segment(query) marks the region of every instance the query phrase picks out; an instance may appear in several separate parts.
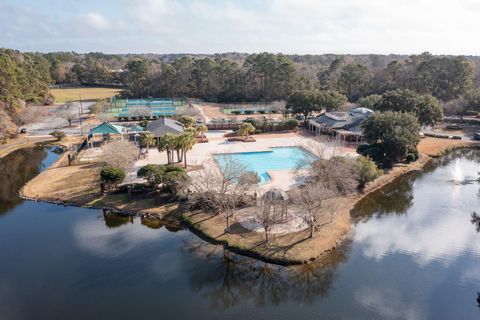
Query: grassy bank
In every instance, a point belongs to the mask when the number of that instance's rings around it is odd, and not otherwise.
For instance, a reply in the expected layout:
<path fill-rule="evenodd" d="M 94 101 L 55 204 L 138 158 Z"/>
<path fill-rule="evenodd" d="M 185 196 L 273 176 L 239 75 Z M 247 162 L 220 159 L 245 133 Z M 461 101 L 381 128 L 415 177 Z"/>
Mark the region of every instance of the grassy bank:
<path fill-rule="evenodd" d="M 54 97 L 56 103 L 64 103 L 68 101 L 79 101 L 80 99 L 85 100 L 89 100 L 108 99 L 118 94 L 123 90 L 116 88 L 90 87 L 74 87 L 72 88 L 65 88 L 51 89 L 50 92 Z"/>

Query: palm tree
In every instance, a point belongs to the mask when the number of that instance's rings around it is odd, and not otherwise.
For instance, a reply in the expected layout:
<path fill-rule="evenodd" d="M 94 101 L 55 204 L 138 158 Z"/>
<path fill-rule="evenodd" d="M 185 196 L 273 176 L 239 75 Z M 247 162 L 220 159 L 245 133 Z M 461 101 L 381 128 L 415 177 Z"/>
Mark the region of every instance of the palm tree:
<path fill-rule="evenodd" d="M 182 151 L 182 156 L 184 160 L 184 168 L 187 168 L 187 159 L 186 155 L 188 151 L 192 149 L 195 143 L 195 140 L 193 135 L 187 132 L 185 132 L 179 136 L 180 143 Z"/>
<path fill-rule="evenodd" d="M 150 132 L 141 132 L 140 135 L 139 139 L 139 143 L 140 147 L 146 147 L 148 150 L 148 147 L 156 145 L 155 144 L 155 139 Z"/>
<path fill-rule="evenodd" d="M 176 151 L 177 155 L 177 162 L 181 162 L 183 158 L 182 145 L 182 135 L 178 134 L 180 135 L 177 135 L 173 136 L 173 142 L 172 140 L 173 145 L 173 149 Z"/>
<path fill-rule="evenodd" d="M 186 115 L 184 115 L 180 117 L 178 121 L 183 124 L 185 128 L 189 128 L 194 126 L 195 124 L 195 119 L 193 117 Z"/>
<path fill-rule="evenodd" d="M 200 136 L 202 142 L 204 140 L 204 136 L 203 133 L 207 131 L 208 131 L 208 127 L 204 124 L 200 124 L 200 125 L 196 127 L 197 134 Z"/>
<path fill-rule="evenodd" d="M 166 134 L 160 138 L 157 147 L 160 152 L 165 151 L 167 152 L 167 158 L 168 164 L 172 164 L 174 161 L 173 156 L 173 152 L 172 152 L 175 148 L 175 138 L 176 137 L 171 134 Z"/>
<path fill-rule="evenodd" d="M 238 129 L 238 135 L 243 136 L 245 137 L 245 141 L 247 141 L 249 134 L 253 133 L 255 132 L 255 128 L 252 124 L 248 122 L 243 122 Z"/>

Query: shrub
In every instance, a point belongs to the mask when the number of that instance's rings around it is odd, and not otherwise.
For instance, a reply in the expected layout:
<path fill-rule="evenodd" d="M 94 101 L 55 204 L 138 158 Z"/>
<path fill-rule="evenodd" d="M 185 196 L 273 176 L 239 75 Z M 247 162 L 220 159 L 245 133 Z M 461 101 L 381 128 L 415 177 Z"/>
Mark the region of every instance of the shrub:
<path fill-rule="evenodd" d="M 148 124 L 148 120 L 144 119 L 146 120 L 142 120 L 139 122 L 139 126 L 141 126 L 145 131 L 146 129 Z"/>
<path fill-rule="evenodd" d="M 377 163 L 382 163 L 384 159 L 384 156 L 382 150 L 378 147 L 374 146 L 370 146 L 370 148 L 367 148 L 362 154 L 363 156 L 368 157 L 375 161 Z"/>
<path fill-rule="evenodd" d="M 183 168 L 171 165 L 160 165 L 150 164 L 138 169 L 137 176 L 141 177 L 146 179 L 150 187 L 156 187 L 163 184 L 163 189 L 168 192 L 176 193 L 181 182 L 186 181 L 187 176 Z"/>
<path fill-rule="evenodd" d="M 180 167 L 171 165 L 165 165 L 163 169 L 164 169 L 163 180 L 162 182 L 165 190 L 174 194 L 176 194 L 180 186 L 183 182 L 187 181 L 188 177 L 184 169 Z"/>
<path fill-rule="evenodd" d="M 419 153 L 417 149 L 412 149 L 414 150 L 410 150 L 407 154 L 406 159 L 407 162 L 413 162 L 419 159 Z"/>
<path fill-rule="evenodd" d="M 149 164 L 145 166 L 140 168 L 137 172 L 137 176 L 146 179 L 150 187 L 155 187 L 159 185 L 162 181 L 165 170 L 164 171 L 164 166 L 160 165 Z"/>
<path fill-rule="evenodd" d="M 267 112 L 264 110 L 258 110 L 258 113 L 260 114 L 264 114 Z"/>
<path fill-rule="evenodd" d="M 249 123 L 253 125 L 251 126 L 257 127 L 258 125 L 257 126 L 257 121 L 253 118 L 248 118 L 242 121 L 245 123 Z"/>
<path fill-rule="evenodd" d="M 235 115 L 240 115 L 241 113 L 241 111 L 239 110 L 234 110 L 230 112 Z"/>
<path fill-rule="evenodd" d="M 243 112 L 247 115 L 249 115 L 254 114 L 254 111 L 252 110 L 246 110 Z"/>
<path fill-rule="evenodd" d="M 274 109 L 270 111 L 270 113 L 275 114 L 277 113 L 277 110 L 274 110 Z"/>
<path fill-rule="evenodd" d="M 122 169 L 123 168 L 106 165 L 108 166 L 103 167 L 100 173 L 100 176 L 107 186 L 111 187 L 112 186 L 117 187 L 118 184 L 124 180 L 126 175 L 124 170 Z"/>
<path fill-rule="evenodd" d="M 372 147 L 368 144 L 362 144 L 357 147 L 356 152 L 361 155 L 364 155 L 364 152 L 368 149 Z"/>
<path fill-rule="evenodd" d="M 293 119 L 289 119 L 285 120 L 285 124 L 287 129 L 290 130 L 296 130 L 300 124 L 298 120 L 291 118 Z"/>
<path fill-rule="evenodd" d="M 256 184 L 260 182 L 260 178 L 258 174 L 256 172 L 252 171 L 248 171 L 244 173 L 239 177 L 238 182 L 240 184 Z"/>
<path fill-rule="evenodd" d="M 367 157 L 359 156 L 356 160 L 356 169 L 358 176 L 357 176 L 359 187 L 362 188 L 369 182 L 374 180 L 381 175 L 381 170 L 377 166 L 374 161 Z"/>
<path fill-rule="evenodd" d="M 54 130 L 56 131 L 51 132 L 49 135 L 53 136 L 55 138 L 59 141 L 66 137 L 66 134 L 62 131 Z"/>

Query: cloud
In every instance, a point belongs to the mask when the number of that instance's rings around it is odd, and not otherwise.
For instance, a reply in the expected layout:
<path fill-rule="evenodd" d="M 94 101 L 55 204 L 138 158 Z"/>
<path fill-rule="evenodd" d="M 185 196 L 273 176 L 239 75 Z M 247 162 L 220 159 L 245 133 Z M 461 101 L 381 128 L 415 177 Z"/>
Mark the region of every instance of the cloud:
<path fill-rule="evenodd" d="M 229 51 L 255 52 L 266 51 L 293 53 L 417 53 L 428 50 L 434 53 L 480 54 L 480 49 L 472 39 L 478 38 L 480 31 L 476 24 L 476 18 L 480 13 L 480 5 L 474 0 L 447 1 L 421 0 L 390 1 L 384 0 L 343 0 L 337 1 L 315 0 L 231 0 L 227 1 L 199 0 L 141 0 L 133 2 L 125 0 L 106 0 L 99 3 L 89 0 L 82 1 L 68 0 L 48 0 L 48 6 L 29 0 L 18 3 L 12 0 L 0 0 L 0 17 L 4 18 L 0 27 L 0 42 L 25 50 L 69 49 L 73 42 L 85 51 L 130 52 L 176 52 L 209 53 Z M 139 45 L 129 46 L 132 38 L 137 38 Z M 12 38 L 21 38 L 16 42 L 7 40 Z M 124 44 L 124 50 L 118 45 L 119 41 Z M 73 20 L 77 25 L 71 26 Z"/>
<path fill-rule="evenodd" d="M 110 28 L 111 26 L 110 22 L 102 14 L 94 12 L 90 12 L 80 17 L 84 22 L 87 25 L 91 27 L 96 30 L 106 30 Z"/>

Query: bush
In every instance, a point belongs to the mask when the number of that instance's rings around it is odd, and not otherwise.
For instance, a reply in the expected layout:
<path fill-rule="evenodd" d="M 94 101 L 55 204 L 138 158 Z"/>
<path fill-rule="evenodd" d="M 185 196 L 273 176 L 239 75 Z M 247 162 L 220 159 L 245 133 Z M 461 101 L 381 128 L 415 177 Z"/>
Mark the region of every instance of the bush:
<path fill-rule="evenodd" d="M 54 137 L 59 141 L 66 137 L 66 134 L 62 131 L 61 131 L 56 130 L 52 132 L 48 135 L 50 135 Z"/>
<path fill-rule="evenodd" d="M 382 151 L 379 147 L 373 146 L 371 146 L 365 150 L 362 154 L 363 156 L 368 157 L 377 163 L 382 163 L 384 160 L 384 156 Z"/>
<path fill-rule="evenodd" d="M 270 113 L 275 114 L 277 113 L 277 110 L 270 110 Z"/>
<path fill-rule="evenodd" d="M 245 109 L 244 114 L 249 115 L 256 113 L 252 110 L 246 110 Z"/>
<path fill-rule="evenodd" d="M 117 187 L 118 184 L 124 180 L 126 175 L 124 170 L 121 168 L 108 165 L 104 167 L 103 167 L 100 173 L 101 178 L 107 186 L 113 186 Z"/>
<path fill-rule="evenodd" d="M 409 162 L 413 162 L 419 159 L 419 153 L 417 149 L 414 149 L 409 151 L 406 157 L 406 161 Z"/>
<path fill-rule="evenodd" d="M 149 164 L 137 170 L 137 176 L 146 179 L 150 187 L 155 187 L 162 183 L 163 176 L 165 172 L 164 167 L 165 166 L 159 165 Z"/>
<path fill-rule="evenodd" d="M 141 126 L 145 131 L 146 129 L 148 124 L 148 120 L 144 119 L 146 120 L 142 120 L 139 122 L 139 126 Z"/>
<path fill-rule="evenodd" d="M 186 181 L 187 176 L 183 168 L 171 165 L 160 165 L 150 164 L 143 167 L 138 170 L 137 175 L 138 176 L 146 179 L 150 187 L 156 187 L 162 185 L 164 190 L 172 193 L 176 193 L 181 182 Z"/>
<path fill-rule="evenodd" d="M 285 120 L 285 125 L 288 130 L 296 130 L 300 124 L 298 120 L 294 119 L 289 119 Z"/>
<path fill-rule="evenodd" d="M 364 155 L 364 152 L 368 149 L 372 147 L 368 144 L 362 144 L 357 147 L 356 152 L 361 155 Z"/>
<path fill-rule="evenodd" d="M 231 111 L 231 114 L 238 115 L 242 114 L 241 113 L 241 111 L 239 110 L 235 110 Z"/>
<path fill-rule="evenodd" d="M 267 112 L 264 110 L 258 110 L 258 113 L 260 114 L 264 114 Z"/>
<path fill-rule="evenodd" d="M 257 125 L 257 121 L 253 118 L 248 118 L 242 121 L 245 123 L 249 123 L 253 125 L 255 127 L 259 126 Z"/>
<path fill-rule="evenodd" d="M 369 182 L 373 181 L 381 175 L 381 170 L 377 166 L 374 161 L 367 157 L 359 156 L 356 160 L 356 169 L 358 176 L 358 183 L 360 188 L 362 188 Z"/>
<path fill-rule="evenodd" d="M 248 171 L 244 173 L 239 177 L 238 182 L 240 184 L 256 184 L 260 182 L 261 180 L 259 176 L 256 172 L 252 171 Z"/>

